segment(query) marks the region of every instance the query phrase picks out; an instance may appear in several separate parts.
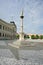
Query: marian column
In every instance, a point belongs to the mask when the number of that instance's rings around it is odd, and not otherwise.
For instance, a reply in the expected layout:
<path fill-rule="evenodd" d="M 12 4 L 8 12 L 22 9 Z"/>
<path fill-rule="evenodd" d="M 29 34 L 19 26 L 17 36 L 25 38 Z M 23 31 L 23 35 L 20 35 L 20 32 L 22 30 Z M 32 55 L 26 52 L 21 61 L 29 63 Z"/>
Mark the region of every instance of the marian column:
<path fill-rule="evenodd" d="M 23 10 L 20 17 L 21 19 L 21 26 L 20 31 L 21 29 L 20 34 L 20 38 L 18 39 L 23 40 L 24 40 L 24 36 L 23 27 L 23 20 L 24 16 L 23 15 Z"/>

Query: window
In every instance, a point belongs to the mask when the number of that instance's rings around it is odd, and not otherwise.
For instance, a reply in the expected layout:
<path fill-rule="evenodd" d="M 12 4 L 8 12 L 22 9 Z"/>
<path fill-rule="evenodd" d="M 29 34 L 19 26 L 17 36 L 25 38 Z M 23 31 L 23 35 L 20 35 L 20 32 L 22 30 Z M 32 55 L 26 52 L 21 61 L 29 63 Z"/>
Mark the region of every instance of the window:
<path fill-rule="evenodd" d="M 3 29 L 4 31 L 4 27 L 3 25 Z"/>
<path fill-rule="evenodd" d="M 4 34 L 3 32 L 3 36 L 4 38 Z"/>
<path fill-rule="evenodd" d="M 5 36 L 6 38 L 6 33 Z"/>
<path fill-rule="evenodd" d="M 0 36 L 1 38 L 1 34 L 0 32 Z"/>
<path fill-rule="evenodd" d="M 0 25 L 0 30 L 2 27 L 2 25 Z"/>

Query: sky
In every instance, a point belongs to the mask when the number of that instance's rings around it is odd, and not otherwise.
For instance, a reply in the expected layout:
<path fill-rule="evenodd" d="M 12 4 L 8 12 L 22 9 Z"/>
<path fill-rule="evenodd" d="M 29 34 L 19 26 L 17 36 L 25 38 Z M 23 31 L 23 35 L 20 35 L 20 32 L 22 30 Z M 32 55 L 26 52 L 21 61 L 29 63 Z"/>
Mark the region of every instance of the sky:
<path fill-rule="evenodd" d="M 23 21 L 24 29 L 24 33 L 33 34 L 43 34 L 43 0 L 0 0 L 0 19 L 5 20 L 3 21 L 9 22 L 13 20 L 15 23 L 17 27 L 17 32 L 20 32 L 20 28 L 21 22 L 20 16 L 23 8 L 24 17 Z"/>

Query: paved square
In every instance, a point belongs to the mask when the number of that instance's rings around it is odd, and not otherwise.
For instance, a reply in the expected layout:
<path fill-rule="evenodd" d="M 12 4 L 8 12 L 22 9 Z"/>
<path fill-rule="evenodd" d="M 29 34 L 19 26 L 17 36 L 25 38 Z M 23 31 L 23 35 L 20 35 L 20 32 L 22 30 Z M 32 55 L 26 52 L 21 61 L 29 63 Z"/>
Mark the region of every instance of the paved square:
<path fill-rule="evenodd" d="M 4 41 L 0 42 L 0 44 L 2 44 L 2 45 L 0 45 L 0 65 L 43 65 L 43 49 L 42 50 L 34 50 L 34 49 L 31 49 L 31 50 L 29 49 L 29 50 L 19 50 L 19 54 L 20 54 L 20 60 L 17 60 L 15 56 L 18 53 L 16 52 L 16 54 L 14 53 L 16 51 L 15 49 L 13 50 L 14 49 L 8 46 L 8 42 L 11 42 L 11 41 L 6 41 L 5 43 Z M 13 42 L 13 41 L 12 41 Z M 39 47 L 40 47 L 40 46 Z"/>

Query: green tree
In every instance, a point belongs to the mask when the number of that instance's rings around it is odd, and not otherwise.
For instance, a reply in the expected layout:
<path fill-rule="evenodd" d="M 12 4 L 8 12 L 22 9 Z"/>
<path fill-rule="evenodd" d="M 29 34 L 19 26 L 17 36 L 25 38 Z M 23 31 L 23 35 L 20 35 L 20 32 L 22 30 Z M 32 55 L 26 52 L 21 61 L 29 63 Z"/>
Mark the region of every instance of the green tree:
<path fill-rule="evenodd" d="M 16 39 L 19 39 L 19 34 L 16 34 Z"/>
<path fill-rule="evenodd" d="M 28 38 L 30 38 L 28 34 L 27 37 Z"/>
<path fill-rule="evenodd" d="M 26 34 L 25 33 L 24 38 L 26 38 Z"/>
<path fill-rule="evenodd" d="M 31 39 L 35 39 L 35 35 L 31 35 Z"/>
<path fill-rule="evenodd" d="M 29 38 L 29 35 L 26 35 L 25 33 L 24 37 L 25 39 Z"/>
<path fill-rule="evenodd" d="M 37 35 L 36 34 L 35 39 L 39 39 L 39 36 Z"/>
<path fill-rule="evenodd" d="M 43 35 L 40 35 L 39 38 L 42 39 L 43 39 Z"/>

